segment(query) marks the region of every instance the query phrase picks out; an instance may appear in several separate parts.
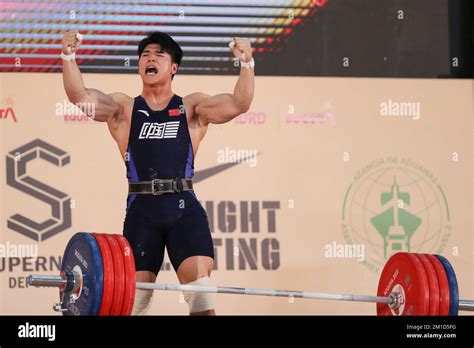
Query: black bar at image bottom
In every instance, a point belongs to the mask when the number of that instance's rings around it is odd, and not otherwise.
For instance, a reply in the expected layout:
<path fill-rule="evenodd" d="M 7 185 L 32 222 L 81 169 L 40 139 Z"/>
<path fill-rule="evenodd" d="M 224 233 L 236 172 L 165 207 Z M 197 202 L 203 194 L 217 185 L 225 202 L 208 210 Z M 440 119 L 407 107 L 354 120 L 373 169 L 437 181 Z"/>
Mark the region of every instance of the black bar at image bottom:
<path fill-rule="evenodd" d="M 276 344 L 386 344 L 397 345 L 402 344 L 425 345 L 467 345 L 471 347 L 474 342 L 474 316 L 442 317 L 387 317 L 365 316 L 226 316 L 204 317 L 169 316 L 115 317 L 24 316 L 0 316 L 0 347 L 54 344 L 66 345 L 71 344 L 129 345 L 152 344 L 198 344 L 199 342 L 209 344 Z"/>

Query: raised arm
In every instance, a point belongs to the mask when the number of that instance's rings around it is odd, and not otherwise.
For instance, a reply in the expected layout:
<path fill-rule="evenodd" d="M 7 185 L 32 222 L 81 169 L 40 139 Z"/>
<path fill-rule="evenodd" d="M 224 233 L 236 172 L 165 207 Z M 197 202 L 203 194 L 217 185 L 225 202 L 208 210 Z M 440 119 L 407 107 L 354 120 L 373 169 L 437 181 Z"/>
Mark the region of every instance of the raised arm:
<path fill-rule="evenodd" d="M 195 112 L 198 117 L 201 124 L 206 125 L 209 123 L 218 124 L 228 122 L 239 115 L 247 111 L 250 107 L 254 94 L 254 82 L 255 78 L 253 66 L 252 49 L 249 40 L 244 38 L 234 38 L 235 45 L 231 47 L 235 56 L 240 59 L 241 63 L 240 75 L 235 86 L 233 94 L 228 93 L 211 96 L 201 93 L 196 93 L 196 96 L 199 101 L 195 108 Z"/>
<path fill-rule="evenodd" d="M 63 58 L 63 80 L 64 88 L 70 102 L 76 105 L 85 113 L 94 109 L 94 114 L 88 116 L 99 122 L 106 122 L 111 117 L 115 117 L 119 115 L 121 107 L 117 100 L 120 96 L 117 94 L 106 94 L 98 90 L 90 88 L 85 88 L 81 73 L 72 54 L 74 54 L 79 48 L 82 40 L 77 37 L 78 30 L 64 32 L 62 47 L 62 54 L 68 56 Z"/>

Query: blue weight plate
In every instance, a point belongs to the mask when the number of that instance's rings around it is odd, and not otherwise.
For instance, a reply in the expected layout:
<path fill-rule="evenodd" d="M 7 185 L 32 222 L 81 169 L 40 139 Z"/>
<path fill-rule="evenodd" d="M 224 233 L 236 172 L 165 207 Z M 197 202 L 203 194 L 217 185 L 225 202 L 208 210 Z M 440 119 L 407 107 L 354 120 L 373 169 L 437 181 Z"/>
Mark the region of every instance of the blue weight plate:
<path fill-rule="evenodd" d="M 454 316 L 458 316 L 459 306 L 459 292 L 457 280 L 454 270 L 452 266 L 448 260 L 444 257 L 439 255 L 434 255 L 439 259 L 443 266 L 445 270 L 448 277 L 449 284 L 450 298 L 450 304 L 449 315 Z"/>
<path fill-rule="evenodd" d="M 67 310 L 62 315 L 98 315 L 102 300 L 103 286 L 103 270 L 101 253 L 97 241 L 90 233 L 81 232 L 74 235 L 69 242 L 64 253 L 61 268 L 61 272 L 74 271 L 82 274 L 82 286 L 80 290 L 74 293 L 68 292 L 61 293 L 62 308 Z"/>

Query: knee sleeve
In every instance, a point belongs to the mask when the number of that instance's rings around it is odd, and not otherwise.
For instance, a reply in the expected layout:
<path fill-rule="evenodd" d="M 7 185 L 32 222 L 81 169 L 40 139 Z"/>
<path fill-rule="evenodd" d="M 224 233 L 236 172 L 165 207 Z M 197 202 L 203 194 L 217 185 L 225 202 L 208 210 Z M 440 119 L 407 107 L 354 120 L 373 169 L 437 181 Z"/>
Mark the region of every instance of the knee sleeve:
<path fill-rule="evenodd" d="M 132 313 L 135 316 L 146 315 L 150 307 L 151 307 L 153 295 L 154 290 L 150 290 L 136 289 L 134 305 Z"/>
<path fill-rule="evenodd" d="M 201 312 L 214 309 L 214 305 L 212 299 L 211 293 L 206 293 L 187 291 L 183 291 L 184 297 L 189 306 L 189 312 L 192 313 Z M 204 277 L 197 280 L 185 285 L 187 285 L 211 286 L 209 277 Z"/>

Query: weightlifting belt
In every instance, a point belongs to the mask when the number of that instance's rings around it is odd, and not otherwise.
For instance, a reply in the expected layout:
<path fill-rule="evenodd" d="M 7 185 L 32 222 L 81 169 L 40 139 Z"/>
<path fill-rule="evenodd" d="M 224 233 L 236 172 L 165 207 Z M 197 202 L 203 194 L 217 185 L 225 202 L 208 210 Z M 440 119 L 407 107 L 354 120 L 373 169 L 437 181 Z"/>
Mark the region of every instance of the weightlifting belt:
<path fill-rule="evenodd" d="M 168 193 L 180 193 L 186 191 L 193 191 L 193 186 L 192 179 L 186 179 L 176 178 L 174 179 L 157 179 L 150 181 L 146 181 L 133 183 L 129 183 L 129 190 L 128 194 L 145 194 L 160 195 Z"/>

